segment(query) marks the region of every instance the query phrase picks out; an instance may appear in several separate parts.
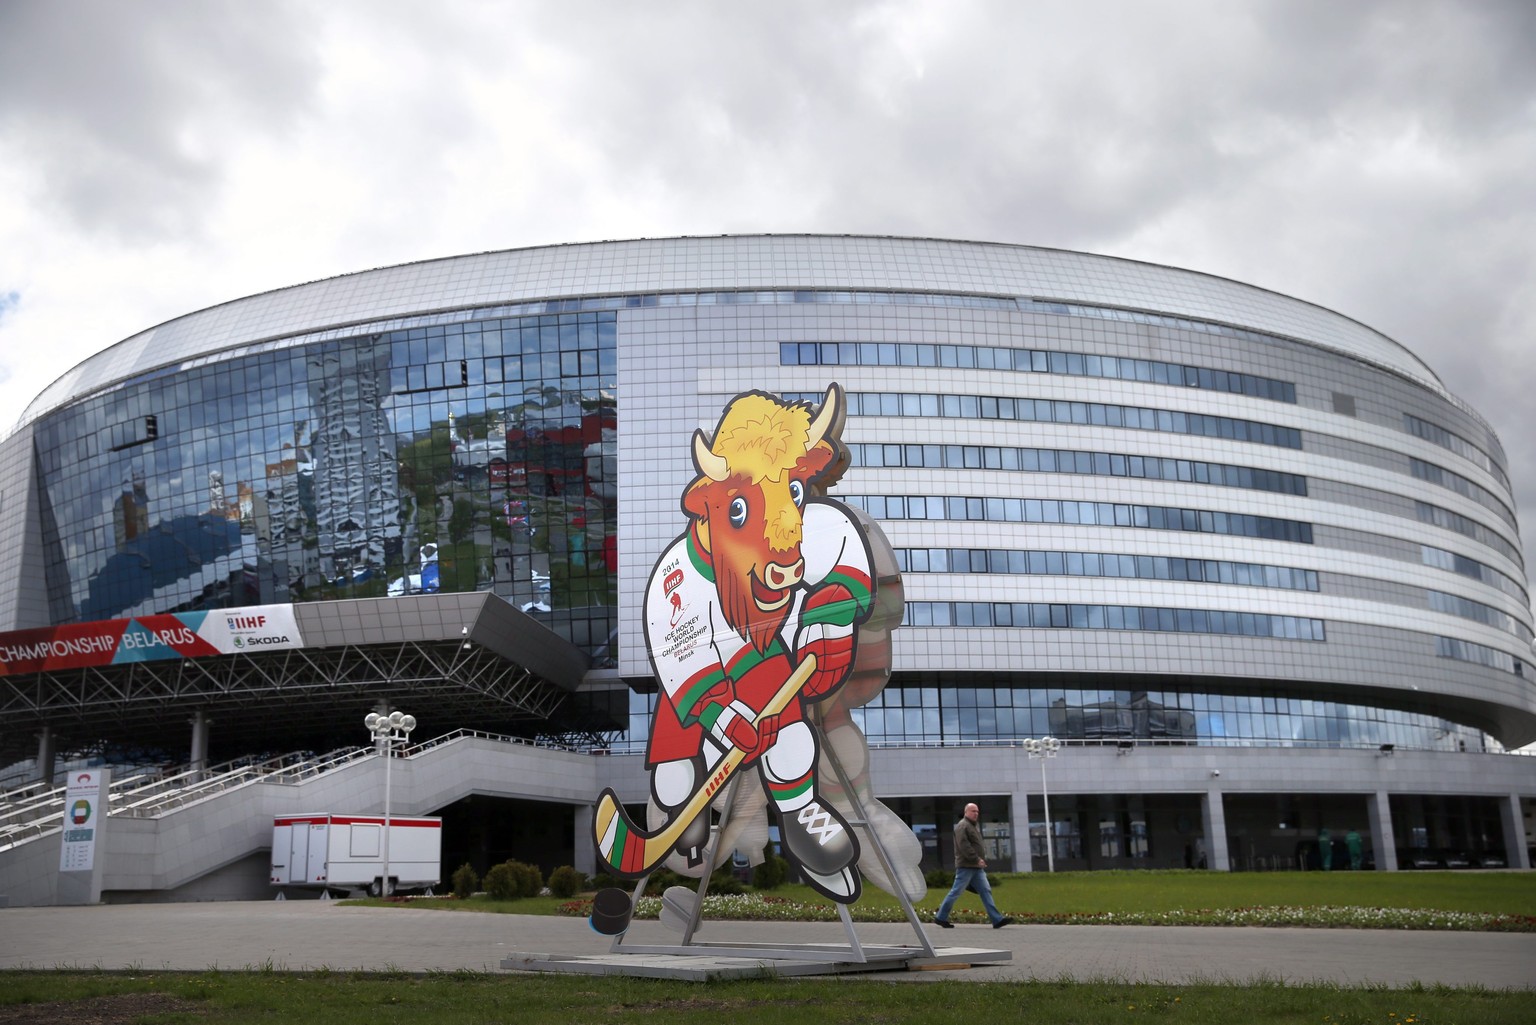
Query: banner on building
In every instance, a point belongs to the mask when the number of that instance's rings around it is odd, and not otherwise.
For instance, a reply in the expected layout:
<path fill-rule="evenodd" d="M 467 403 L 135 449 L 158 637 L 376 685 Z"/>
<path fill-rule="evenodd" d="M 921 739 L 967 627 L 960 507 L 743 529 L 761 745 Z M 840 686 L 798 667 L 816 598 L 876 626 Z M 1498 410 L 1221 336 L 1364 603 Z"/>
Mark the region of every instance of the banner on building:
<path fill-rule="evenodd" d="M 0 676 L 124 663 L 220 655 L 303 647 L 292 604 L 141 616 L 129 619 L 106 620 L 0 634 Z"/>

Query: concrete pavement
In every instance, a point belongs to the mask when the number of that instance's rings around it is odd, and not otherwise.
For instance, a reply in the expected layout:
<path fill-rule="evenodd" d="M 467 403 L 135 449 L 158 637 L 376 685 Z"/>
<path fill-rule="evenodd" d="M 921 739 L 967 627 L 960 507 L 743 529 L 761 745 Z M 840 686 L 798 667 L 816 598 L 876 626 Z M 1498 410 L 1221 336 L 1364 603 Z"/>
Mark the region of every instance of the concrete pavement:
<path fill-rule="evenodd" d="M 198 971 L 212 968 L 302 970 L 500 971 L 501 959 L 514 952 L 589 955 L 606 954 L 610 940 L 591 931 L 584 919 L 344 906 L 320 901 L 264 901 L 0 909 L 0 969 L 82 968 Z M 1085 926 L 1011 926 L 1000 930 L 964 925 L 948 931 L 929 929 L 933 945 L 1010 949 L 1012 962 L 960 971 L 880 973 L 856 977 L 907 981 L 1068 979 L 1174 983 L 1274 981 L 1403 986 L 1417 983 L 1536 989 L 1536 934 L 1194 927 Z M 834 924 L 710 922 L 699 939 L 785 944 L 799 942 L 842 943 L 842 926 Z M 898 945 L 914 941 L 908 925 L 860 924 L 861 943 Z M 676 942 L 655 922 L 636 922 L 630 937 L 641 942 Z"/>

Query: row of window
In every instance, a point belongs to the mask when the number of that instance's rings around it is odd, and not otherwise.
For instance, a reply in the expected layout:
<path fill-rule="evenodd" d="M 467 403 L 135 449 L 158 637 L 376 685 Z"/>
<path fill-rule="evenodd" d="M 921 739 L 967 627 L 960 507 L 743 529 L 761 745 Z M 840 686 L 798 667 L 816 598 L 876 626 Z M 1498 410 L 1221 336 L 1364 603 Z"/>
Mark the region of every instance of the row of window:
<path fill-rule="evenodd" d="M 1307 478 L 1303 475 L 1203 461 L 1089 451 L 968 445 L 898 444 L 849 444 L 853 466 L 924 468 L 975 469 L 1108 476 L 1198 483 L 1302 496 L 1307 496 Z"/>
<path fill-rule="evenodd" d="M 1525 675 L 1523 662 L 1505 652 L 1489 647 L 1460 639 L 1440 636 L 1435 638 L 1437 656 L 1473 663 L 1509 672 L 1521 677 Z"/>
<path fill-rule="evenodd" d="M 390 388 L 393 393 L 406 393 L 437 389 L 473 387 L 480 385 L 518 384 L 525 382 L 532 384 L 561 377 L 613 375 L 618 371 L 616 353 L 583 350 L 578 352 L 551 352 L 522 356 L 473 358 L 454 362 L 391 367 Z"/>
<path fill-rule="evenodd" d="M 808 289 L 790 290 L 740 290 L 645 294 L 570 300 L 556 300 L 532 305 L 563 311 L 573 308 L 588 309 L 624 309 L 685 306 L 781 304 L 895 305 L 1012 310 L 1020 308 L 1013 298 L 977 295 Z"/>
<path fill-rule="evenodd" d="M 1522 584 L 1502 572 L 1470 558 L 1428 545 L 1421 545 L 1422 564 L 1457 573 L 1493 587 L 1525 603 L 1529 602 L 1528 593 Z"/>
<path fill-rule="evenodd" d="M 918 627 L 986 627 L 1146 631 L 1233 635 L 1315 641 L 1326 641 L 1324 620 L 1303 617 L 1258 613 L 1116 605 L 1039 603 L 908 601 L 902 625 Z"/>
<path fill-rule="evenodd" d="M 1516 518 L 1512 509 L 1498 497 L 1467 478 L 1434 464 L 1410 457 L 1410 470 L 1414 477 L 1453 491 L 1474 501 L 1497 514 L 1512 526 L 1517 526 Z"/>
<path fill-rule="evenodd" d="M 1277 695 L 1007 687 L 904 686 L 893 683 L 852 714 L 873 744 L 985 742 L 1050 735 L 1073 740 L 1142 739 L 1223 742 L 1235 739 L 1308 746 L 1393 743 L 1405 749 L 1482 749 L 1483 739 L 1479 732 L 1427 714 L 1326 700 Z"/>
<path fill-rule="evenodd" d="M 1439 425 L 1405 413 L 1404 418 L 1405 429 L 1411 434 L 1447 449 L 1478 465 L 1489 472 L 1507 488 L 1512 486 L 1503 468 L 1485 451 L 1469 441 Z"/>
<path fill-rule="evenodd" d="M 548 381 L 563 377 L 613 375 L 617 370 L 615 315 L 582 317 L 550 316 L 394 332 L 388 336 L 391 391 L 398 393 L 489 384 Z"/>
<path fill-rule="evenodd" d="M 1303 434 L 1294 428 L 1222 416 L 1092 402 L 927 393 L 854 392 L 847 395 L 849 415 L 964 418 L 1102 426 L 1218 438 L 1301 450 Z M 819 402 L 821 395 L 795 395 L 787 397 Z"/>
<path fill-rule="evenodd" d="M 1313 544 L 1313 524 L 1281 518 L 1148 505 L 1025 499 L 925 496 L 840 496 L 840 500 L 863 509 L 876 520 L 957 520 L 1098 525 L 1211 533 Z"/>
<path fill-rule="evenodd" d="M 531 355 L 543 352 L 564 352 L 592 349 L 615 352 L 617 345 L 617 317 L 611 314 L 593 316 L 544 316 L 481 320 L 400 330 L 388 333 L 380 340 L 389 346 L 390 362 L 393 366 L 418 365 L 437 362 L 455 362 L 462 359 L 506 355 Z"/>
<path fill-rule="evenodd" d="M 1421 501 L 1415 501 L 1417 518 L 1423 523 L 1459 533 L 1497 551 L 1519 566 L 1524 566 L 1523 555 L 1501 535 L 1478 521 L 1449 510 Z"/>
<path fill-rule="evenodd" d="M 1103 378 L 1188 387 L 1250 396 L 1295 404 L 1295 384 L 1250 374 L 1152 360 L 1030 349 L 955 344 L 833 343 L 780 343 L 781 366 L 893 366 L 996 370 Z"/>
<path fill-rule="evenodd" d="M 1317 571 L 1253 563 L 1127 554 L 1025 550 L 951 548 L 903 548 L 894 550 L 901 572 L 931 573 L 972 573 L 1073 576 L 1186 581 L 1309 591 L 1319 591 Z"/>
<path fill-rule="evenodd" d="M 1429 607 L 1433 610 L 1472 620 L 1513 634 L 1528 642 L 1532 639 L 1532 630 L 1499 609 L 1455 595 L 1430 589 L 1428 596 Z"/>

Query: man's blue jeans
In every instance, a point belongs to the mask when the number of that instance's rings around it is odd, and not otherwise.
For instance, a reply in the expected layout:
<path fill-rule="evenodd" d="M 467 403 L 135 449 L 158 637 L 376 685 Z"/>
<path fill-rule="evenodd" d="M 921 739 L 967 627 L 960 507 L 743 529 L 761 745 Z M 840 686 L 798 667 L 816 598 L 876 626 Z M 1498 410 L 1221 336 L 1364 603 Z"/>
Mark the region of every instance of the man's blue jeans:
<path fill-rule="evenodd" d="M 990 919 L 994 924 L 1004 917 L 995 905 L 985 869 L 959 867 L 956 871 L 954 884 L 944 899 L 936 914 L 936 920 L 948 921 L 951 910 L 959 895 L 968 888 L 975 889 L 978 893 Z"/>

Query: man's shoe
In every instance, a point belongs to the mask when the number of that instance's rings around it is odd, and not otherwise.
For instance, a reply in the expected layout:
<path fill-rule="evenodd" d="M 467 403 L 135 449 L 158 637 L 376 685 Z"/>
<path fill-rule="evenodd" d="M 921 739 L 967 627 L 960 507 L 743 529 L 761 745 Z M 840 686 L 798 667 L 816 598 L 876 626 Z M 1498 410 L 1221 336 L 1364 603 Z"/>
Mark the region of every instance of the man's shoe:
<path fill-rule="evenodd" d="M 1014 923 L 1014 919 L 1005 916 L 992 924 L 993 929 L 997 929 Z"/>
<path fill-rule="evenodd" d="M 953 924 L 947 920 L 935 918 L 933 923 L 944 929 L 950 929 L 954 928 Z"/>

